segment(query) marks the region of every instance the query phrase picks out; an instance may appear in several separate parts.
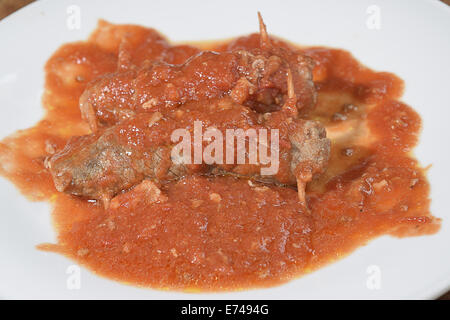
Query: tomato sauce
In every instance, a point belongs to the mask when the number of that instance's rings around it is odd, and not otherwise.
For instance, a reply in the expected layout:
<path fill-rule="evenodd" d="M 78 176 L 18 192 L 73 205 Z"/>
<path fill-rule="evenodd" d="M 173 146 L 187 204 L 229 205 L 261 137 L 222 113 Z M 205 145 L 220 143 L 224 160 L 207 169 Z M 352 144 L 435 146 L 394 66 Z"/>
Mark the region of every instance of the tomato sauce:
<path fill-rule="evenodd" d="M 163 186 L 162 190 L 167 201 L 155 202 L 126 193 L 119 206 L 105 210 L 100 203 L 57 192 L 44 162 L 47 157 L 63 147 L 71 136 L 90 133 L 88 126 L 81 118 L 78 101 L 88 82 L 103 74 L 116 71 L 118 65 L 139 64 L 146 59 L 161 60 L 171 63 L 181 63 L 194 54 L 205 49 L 219 51 L 256 48 L 259 44 L 259 35 L 255 34 L 217 43 L 172 45 L 155 30 L 134 26 L 115 26 L 102 21 L 88 41 L 66 44 L 56 51 L 45 66 L 46 80 L 43 102 L 46 114 L 34 127 L 17 132 L 0 142 L 0 174 L 12 181 L 28 199 L 36 201 L 49 201 L 53 206 L 52 217 L 58 237 L 57 244 L 41 244 L 38 248 L 63 254 L 100 275 L 126 283 L 154 288 L 189 291 L 236 290 L 276 285 L 300 276 L 350 253 L 355 248 L 380 235 L 388 234 L 399 237 L 431 234 L 439 231 L 440 221 L 429 212 L 429 186 L 425 171 L 411 153 L 418 140 L 421 127 L 420 117 L 413 109 L 400 101 L 404 82 L 392 73 L 373 71 L 363 66 L 349 53 L 343 50 L 318 47 L 300 49 L 315 60 L 314 80 L 318 93 L 317 107 L 307 116 L 324 124 L 332 142 L 331 157 L 326 171 L 309 183 L 306 194 L 308 209 L 299 204 L 296 190 L 285 187 L 259 184 L 243 179 L 220 177 L 190 176 Z M 298 48 L 284 40 L 273 39 L 273 44 L 290 48 Z M 129 55 L 125 57 L 118 55 L 121 43 L 128 48 Z M 122 41 L 125 34 L 128 40 Z"/>

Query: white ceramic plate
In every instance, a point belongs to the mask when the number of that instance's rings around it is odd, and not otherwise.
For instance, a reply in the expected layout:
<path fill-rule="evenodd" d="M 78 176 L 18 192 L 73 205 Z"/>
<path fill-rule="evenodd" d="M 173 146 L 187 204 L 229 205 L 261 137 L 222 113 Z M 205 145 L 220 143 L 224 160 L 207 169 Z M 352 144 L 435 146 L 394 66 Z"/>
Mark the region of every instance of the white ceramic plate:
<path fill-rule="evenodd" d="M 438 234 L 431 236 L 401 239 L 382 237 L 359 249 L 347 258 L 309 275 L 278 287 L 240 292 L 213 294 L 188 294 L 135 288 L 99 277 L 82 268 L 80 289 L 68 290 L 67 283 L 73 262 L 59 255 L 39 251 L 34 248 L 36 244 L 55 241 L 55 235 L 50 223 L 49 206 L 44 203 L 31 203 L 25 200 L 8 180 L 0 179 L 0 298 L 96 298 L 195 299 L 199 298 L 244 299 L 358 298 L 365 299 L 394 298 L 433 298 L 450 289 L 450 213 L 448 209 L 450 170 L 449 132 L 450 108 L 450 8 L 437 1 L 387 1 L 375 0 L 341 1 L 246 1 L 238 0 L 216 1 L 121 1 L 41 0 L 28 6 L 0 22 L 0 137 L 34 124 L 42 115 L 40 99 L 44 83 L 43 65 L 52 53 L 63 43 L 85 39 L 96 26 L 97 19 L 102 18 L 118 23 L 133 23 L 154 27 L 174 41 L 226 38 L 257 31 L 256 11 L 261 10 L 270 33 L 304 45 L 324 45 L 350 50 L 361 62 L 374 69 L 391 71 L 405 80 L 406 88 L 403 100 L 415 108 L 423 117 L 424 127 L 416 154 L 423 165 L 433 164 L 429 174 L 432 190 L 432 211 L 434 215 L 443 218 L 442 228 Z M 81 16 L 80 29 L 68 28 L 67 19 L 79 8 Z M 381 286 L 377 289 L 367 284 L 371 277 L 379 276 Z"/>

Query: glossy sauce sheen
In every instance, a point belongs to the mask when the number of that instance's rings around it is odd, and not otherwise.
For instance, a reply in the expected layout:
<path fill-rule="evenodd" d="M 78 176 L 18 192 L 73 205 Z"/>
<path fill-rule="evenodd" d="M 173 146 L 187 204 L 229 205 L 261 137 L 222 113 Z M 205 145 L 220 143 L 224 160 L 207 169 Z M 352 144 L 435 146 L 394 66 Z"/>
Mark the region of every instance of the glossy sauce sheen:
<path fill-rule="evenodd" d="M 399 101 L 404 83 L 393 74 L 373 71 L 362 66 L 347 51 L 325 48 L 301 48 L 315 60 L 314 79 L 318 92 L 318 104 L 309 117 L 324 123 L 332 142 L 331 157 L 327 170 L 308 185 L 307 196 L 309 211 L 300 205 L 294 189 L 253 184 L 242 178 L 190 176 L 162 187 L 169 201 L 162 203 L 147 203 L 145 199 L 126 195 L 120 208 L 104 210 L 101 204 L 56 192 L 49 173 L 44 166 L 44 159 L 63 146 L 71 136 L 89 133 L 88 125 L 81 120 L 78 99 L 87 83 L 102 74 L 115 71 L 118 64 L 119 45 L 124 34 L 128 34 L 129 56 L 125 58 L 138 66 L 146 59 L 180 63 L 202 49 L 219 51 L 254 48 L 259 45 L 259 35 L 255 34 L 216 44 L 171 45 L 154 30 L 133 26 L 115 26 L 102 22 L 87 42 L 66 44 L 56 51 L 46 65 L 46 88 L 43 100 L 47 115 L 35 127 L 18 132 L 0 142 L 0 173 L 12 181 L 30 200 L 49 201 L 53 206 L 53 221 L 58 234 L 58 244 L 42 244 L 39 248 L 64 254 L 99 274 L 125 283 L 156 288 L 182 290 L 234 290 L 275 285 L 299 276 L 346 255 L 359 246 L 379 235 L 411 236 L 435 233 L 441 222 L 429 213 L 429 186 L 424 171 L 410 153 L 417 142 L 421 126 L 420 116 L 410 107 Z M 277 45 L 293 48 L 293 44 L 273 39 Z"/>

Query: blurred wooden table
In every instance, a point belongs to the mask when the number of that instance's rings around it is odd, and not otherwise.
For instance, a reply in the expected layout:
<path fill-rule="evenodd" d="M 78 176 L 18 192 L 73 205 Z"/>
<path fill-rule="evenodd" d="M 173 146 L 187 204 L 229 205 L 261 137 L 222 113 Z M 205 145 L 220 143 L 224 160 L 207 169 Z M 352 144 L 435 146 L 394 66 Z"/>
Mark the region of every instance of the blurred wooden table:
<path fill-rule="evenodd" d="M 17 10 L 30 3 L 34 1 L 35 0 L 0 0 L 0 20 Z"/>
<path fill-rule="evenodd" d="M 35 0 L 0 0 L 0 20 L 17 10 L 34 1 Z M 450 291 L 444 295 L 439 298 L 440 299 L 446 300 L 450 300 Z M 450 0 L 440 0 L 449 5 L 450 5 Z"/>

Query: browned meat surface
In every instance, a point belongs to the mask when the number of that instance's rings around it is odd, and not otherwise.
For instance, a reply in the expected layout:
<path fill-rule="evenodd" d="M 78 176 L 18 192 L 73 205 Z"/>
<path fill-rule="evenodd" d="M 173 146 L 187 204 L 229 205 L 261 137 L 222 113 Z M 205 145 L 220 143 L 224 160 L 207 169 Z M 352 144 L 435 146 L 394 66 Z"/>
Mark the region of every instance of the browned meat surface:
<path fill-rule="evenodd" d="M 260 18 L 259 47 L 222 52 L 203 51 L 193 56 L 183 63 L 176 65 L 167 63 L 169 49 L 175 49 L 172 59 L 184 59 L 183 55 L 177 58 L 175 47 L 171 47 L 152 29 L 140 30 L 130 26 L 130 32 L 138 32 L 131 42 L 123 31 L 119 35 L 112 25 L 105 24 L 100 33 L 92 35 L 92 39 L 100 38 L 117 39 L 115 46 L 107 49 L 118 53 L 119 61 L 118 72 L 101 76 L 89 85 L 80 98 L 80 106 L 83 118 L 87 120 L 94 134 L 73 138 L 62 151 L 57 153 L 46 162 L 59 191 L 94 199 L 98 199 L 108 203 L 112 197 L 139 184 L 145 179 L 159 186 L 167 182 L 189 174 L 234 175 L 262 182 L 297 186 L 300 201 L 305 202 L 305 184 L 325 166 L 329 156 L 330 144 L 324 128 L 316 122 L 298 119 L 299 109 L 303 115 L 315 104 L 315 91 L 312 79 L 312 60 L 297 51 L 271 44 L 264 25 Z M 244 161 L 237 160 L 238 144 L 234 144 L 234 160 L 210 163 L 204 159 L 197 164 L 188 164 L 179 157 L 173 155 L 172 150 L 175 145 L 170 136 L 176 129 L 185 128 L 193 135 L 195 121 L 201 120 L 204 129 L 214 126 L 224 138 L 228 129 L 248 130 L 273 129 L 279 130 L 279 149 L 270 151 L 270 147 L 275 138 L 270 132 L 267 143 L 269 153 L 278 155 L 269 162 L 252 162 L 249 158 L 255 159 L 250 150 L 246 151 Z M 157 43 L 149 53 L 139 39 Z M 272 161 L 276 162 L 275 172 L 267 173 L 267 169 L 272 167 Z M 190 146 L 194 149 L 195 141 L 189 141 Z M 250 145 L 248 135 L 244 144 Z M 203 139 L 203 149 L 208 144 Z M 182 53 L 191 52 L 183 48 Z"/>
<path fill-rule="evenodd" d="M 298 183 L 298 187 L 302 189 L 299 194 L 303 194 L 305 185 L 315 173 L 320 172 L 328 159 L 330 145 L 323 127 L 317 122 L 292 118 L 288 109 L 262 115 L 247 107 L 236 103 L 229 97 L 204 101 L 187 103 L 175 110 L 167 110 L 163 113 L 141 113 L 130 119 L 88 136 L 74 138 L 63 150 L 55 154 L 48 162 L 48 167 L 53 177 L 56 188 L 60 191 L 108 202 L 113 196 L 138 184 L 145 178 L 153 181 L 158 185 L 185 175 L 197 173 L 206 174 L 230 174 L 253 179 L 259 181 L 290 185 Z M 178 128 L 187 128 L 192 132 L 194 120 L 202 120 L 204 128 L 213 126 L 225 135 L 225 129 L 279 129 L 279 168 L 276 174 L 268 176 L 260 174 L 261 165 L 247 164 L 212 164 L 186 165 L 170 156 L 174 144 L 171 140 L 171 133 Z M 269 134 L 269 146 L 272 138 Z M 208 144 L 203 140 L 204 146 Z"/>
<path fill-rule="evenodd" d="M 120 72 L 104 75 L 90 83 L 80 99 L 80 107 L 84 119 L 88 121 L 92 130 L 96 131 L 99 126 L 109 126 L 140 113 L 160 111 L 167 108 L 174 108 L 189 101 L 197 101 L 230 95 L 235 102 L 250 107 L 259 112 L 270 112 L 278 110 L 286 102 L 288 94 L 286 80 L 287 73 L 291 72 L 294 89 L 297 99 L 296 108 L 303 111 L 308 110 L 314 106 L 316 94 L 312 80 L 312 60 L 298 51 L 272 46 L 267 35 L 264 25 L 261 20 L 261 41 L 260 48 L 217 53 L 209 51 L 200 52 L 189 59 L 183 64 L 175 65 L 152 59 L 145 61 L 138 67 L 131 67 L 133 59 L 123 50 L 119 57 Z"/>

